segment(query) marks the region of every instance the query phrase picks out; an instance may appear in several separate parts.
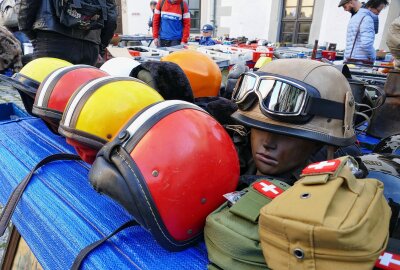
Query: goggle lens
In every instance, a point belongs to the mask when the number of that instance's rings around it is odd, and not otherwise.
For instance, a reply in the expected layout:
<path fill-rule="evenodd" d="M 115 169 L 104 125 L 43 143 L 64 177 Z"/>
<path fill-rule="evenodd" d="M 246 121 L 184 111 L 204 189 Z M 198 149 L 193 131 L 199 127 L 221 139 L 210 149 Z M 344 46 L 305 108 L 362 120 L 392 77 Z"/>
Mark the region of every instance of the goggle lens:
<path fill-rule="evenodd" d="M 263 79 L 260 83 L 258 90 L 259 95 L 261 95 L 262 101 L 262 107 L 268 111 L 272 113 L 283 114 L 292 114 L 296 115 L 300 114 L 303 108 L 306 95 L 306 91 L 295 86 L 286 83 L 281 81 L 269 79 Z"/>
<path fill-rule="evenodd" d="M 245 74 L 240 77 L 236 87 L 236 91 L 234 92 L 233 99 L 235 101 L 239 101 L 242 99 L 250 92 L 254 89 L 257 79 L 258 78 L 250 75 Z"/>

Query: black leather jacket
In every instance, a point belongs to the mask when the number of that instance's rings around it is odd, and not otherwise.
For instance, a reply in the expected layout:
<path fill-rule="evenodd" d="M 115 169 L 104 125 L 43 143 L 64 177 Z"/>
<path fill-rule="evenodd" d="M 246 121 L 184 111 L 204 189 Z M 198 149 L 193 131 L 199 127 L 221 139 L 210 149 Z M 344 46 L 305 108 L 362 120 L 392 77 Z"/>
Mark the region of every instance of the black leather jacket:
<path fill-rule="evenodd" d="M 18 18 L 19 29 L 27 34 L 30 39 L 35 39 L 35 30 L 50 31 L 55 32 L 73 38 L 89 41 L 94 43 L 100 45 L 100 50 L 104 49 L 109 43 L 116 28 L 117 9 L 116 9 L 115 0 L 107 0 L 107 21 L 105 27 L 102 29 L 88 31 L 69 28 L 59 23 L 59 20 L 55 14 L 53 2 L 55 0 L 21 0 Z"/>

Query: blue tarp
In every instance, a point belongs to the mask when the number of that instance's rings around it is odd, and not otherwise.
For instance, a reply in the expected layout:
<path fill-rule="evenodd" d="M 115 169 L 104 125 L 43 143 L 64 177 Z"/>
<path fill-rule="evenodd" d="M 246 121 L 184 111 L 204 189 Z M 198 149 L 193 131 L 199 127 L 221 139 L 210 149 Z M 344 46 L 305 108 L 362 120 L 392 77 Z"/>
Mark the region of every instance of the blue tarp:
<path fill-rule="evenodd" d="M 18 205 L 12 220 L 18 230 L 26 241 L 44 269 L 69 269 L 75 257 L 81 249 L 109 234 L 121 225 L 132 218 L 124 209 L 111 199 L 94 191 L 90 185 L 87 178 L 90 165 L 83 162 L 73 161 L 57 161 L 44 166 L 37 171 Z M 125 230 L 117 235 L 90 254 L 84 262 L 82 269 L 205 269 L 208 261 L 204 242 L 182 252 L 169 252 L 160 247 L 148 232 L 137 226 Z M 40 160 L 49 155 L 62 152 L 74 153 L 73 148 L 68 145 L 63 137 L 53 134 L 45 125 L 42 120 L 31 117 L 26 117 L 21 119 L 0 122 L 0 203 L 4 205 L 13 190 L 16 186 Z"/>

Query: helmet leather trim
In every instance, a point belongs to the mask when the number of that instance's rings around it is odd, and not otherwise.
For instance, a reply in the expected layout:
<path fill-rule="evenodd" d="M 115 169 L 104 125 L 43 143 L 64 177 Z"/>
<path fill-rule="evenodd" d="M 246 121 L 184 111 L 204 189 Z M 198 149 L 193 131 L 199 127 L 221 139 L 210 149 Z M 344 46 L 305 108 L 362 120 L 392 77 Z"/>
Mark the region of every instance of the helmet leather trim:
<path fill-rule="evenodd" d="M 193 243 L 197 241 L 202 234 L 192 236 L 189 240 L 183 241 L 176 241 L 170 236 L 158 212 L 149 190 L 148 190 L 146 182 L 137 165 L 126 151 L 122 147 L 117 146 L 111 155 L 110 160 L 117 170 L 121 177 L 117 175 L 119 180 L 118 182 L 113 179 L 107 180 L 117 184 L 122 185 L 128 188 L 130 195 L 127 200 L 126 195 L 117 193 L 124 189 L 119 186 L 113 186 L 112 191 L 113 195 L 134 217 L 136 221 L 153 235 L 159 244 L 168 250 L 173 251 L 183 250 Z M 98 165 L 97 158 L 88 176 L 92 184 L 97 191 L 102 191 L 102 187 L 99 183 L 96 176 L 99 176 L 104 167 Z M 103 161 L 108 159 L 102 157 L 103 151 L 101 150 L 97 157 L 102 159 Z M 109 186 L 108 188 L 104 190 L 109 190 Z M 123 180 L 124 184 L 120 181 Z"/>
<path fill-rule="evenodd" d="M 33 105 L 33 107 L 32 111 L 35 115 L 40 116 L 44 116 L 48 117 L 53 118 L 59 122 L 62 118 L 62 113 L 58 111 L 49 108 L 45 108 L 35 105 Z"/>
<path fill-rule="evenodd" d="M 91 134 L 65 126 L 60 125 L 58 130 L 60 134 L 68 138 L 73 139 L 81 143 L 98 150 L 102 148 L 108 141 L 105 140 L 92 134 Z"/>

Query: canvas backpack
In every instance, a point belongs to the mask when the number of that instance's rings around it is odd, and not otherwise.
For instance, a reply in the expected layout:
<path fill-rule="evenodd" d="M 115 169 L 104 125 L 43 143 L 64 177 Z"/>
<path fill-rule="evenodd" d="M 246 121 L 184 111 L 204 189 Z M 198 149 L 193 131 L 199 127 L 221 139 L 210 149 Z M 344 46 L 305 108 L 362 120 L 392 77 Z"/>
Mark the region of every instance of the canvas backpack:
<path fill-rule="evenodd" d="M 389 234 L 390 209 L 383 195 L 383 184 L 375 179 L 356 179 L 347 163 L 354 164 L 349 156 L 337 159 L 311 164 L 303 170 L 301 177 L 292 188 L 261 209 L 259 230 L 262 249 L 269 266 L 274 269 L 308 269 L 339 269 L 354 270 L 371 269 L 386 247 Z"/>
<path fill-rule="evenodd" d="M 241 191 L 228 194 L 231 198 L 229 201 L 223 204 L 216 210 L 207 217 L 206 225 L 204 231 L 204 236 L 210 262 L 207 269 L 245 270 L 268 269 L 267 265 L 263 256 L 260 244 L 258 232 L 258 224 L 259 210 L 277 196 L 290 187 L 289 185 L 281 181 L 261 176 L 241 176 L 241 182 L 245 178 L 252 177 L 251 181 L 244 181 L 248 182 L 254 181 L 249 187 Z"/>
<path fill-rule="evenodd" d="M 106 0 L 53 0 L 55 8 L 56 14 L 60 21 L 60 23 L 70 28 L 78 29 L 83 30 L 92 30 L 99 29 L 103 28 L 107 19 L 107 4 Z"/>

